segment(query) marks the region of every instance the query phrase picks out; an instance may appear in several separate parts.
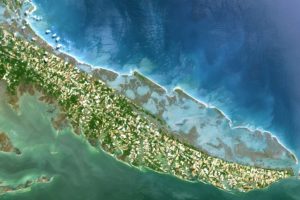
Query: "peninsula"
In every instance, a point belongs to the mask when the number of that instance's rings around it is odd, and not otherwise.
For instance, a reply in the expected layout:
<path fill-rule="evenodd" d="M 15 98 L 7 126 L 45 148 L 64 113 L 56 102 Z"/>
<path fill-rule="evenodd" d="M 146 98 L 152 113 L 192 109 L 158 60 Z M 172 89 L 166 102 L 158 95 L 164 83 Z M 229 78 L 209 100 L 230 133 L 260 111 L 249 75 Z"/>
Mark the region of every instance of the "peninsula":
<path fill-rule="evenodd" d="M 170 132 L 167 126 L 159 119 L 145 111 L 144 109 L 109 87 L 97 78 L 80 70 L 73 64 L 67 62 L 62 58 L 57 56 L 51 52 L 9 32 L 4 27 L 0 27 L 0 78 L 8 84 L 7 91 L 13 95 L 20 84 L 32 84 L 43 92 L 57 100 L 74 129 L 80 131 L 93 146 L 103 149 L 120 160 L 139 168 L 148 168 L 159 172 L 173 175 L 187 181 L 202 181 L 223 189 L 243 191 L 248 191 L 266 187 L 275 182 L 294 175 L 292 169 L 272 169 L 243 165 L 227 161 L 211 156 L 176 138 Z"/>

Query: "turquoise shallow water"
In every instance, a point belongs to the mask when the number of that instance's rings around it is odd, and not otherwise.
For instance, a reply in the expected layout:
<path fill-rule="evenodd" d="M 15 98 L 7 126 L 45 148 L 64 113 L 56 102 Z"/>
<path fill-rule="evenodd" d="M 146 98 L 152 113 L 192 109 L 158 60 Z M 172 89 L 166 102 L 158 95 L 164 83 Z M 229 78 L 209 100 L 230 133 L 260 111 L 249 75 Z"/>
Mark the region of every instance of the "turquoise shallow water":
<path fill-rule="evenodd" d="M 50 35 L 45 35 L 45 30 L 49 29 L 61 37 L 60 42 L 66 46 L 65 50 L 79 59 L 97 66 L 101 66 L 121 72 L 127 73 L 134 68 L 138 70 L 169 89 L 179 86 L 194 96 L 221 109 L 230 117 L 235 125 L 242 125 L 262 128 L 275 134 L 290 149 L 300 156 L 300 128 L 299 124 L 300 107 L 299 102 L 300 94 L 298 77 L 299 71 L 299 19 L 298 10 L 292 9 L 300 7 L 297 0 L 282 1 L 278 0 L 244 1 L 221 0 L 217 2 L 204 0 L 167 0 L 163 1 L 119 0 L 62 0 L 58 2 L 51 0 L 32 0 L 37 6 L 37 11 L 33 14 L 42 17 L 42 21 L 32 23 L 32 27 L 49 42 L 56 43 Z"/>
<path fill-rule="evenodd" d="M 38 184 L 33 186 L 30 191 L 22 192 L 10 193 L 0 197 L 1 200 L 33 200 L 37 199 L 50 200 L 55 200 L 59 199 L 64 200 L 99 200 L 103 199 L 108 200 L 170 200 L 227 200 L 225 199 L 236 200 L 244 199 L 250 200 L 254 199 L 259 200 L 295 200 L 300 199 L 300 181 L 295 179 L 282 181 L 273 185 L 265 190 L 255 191 L 245 194 L 234 194 L 222 191 L 210 185 L 199 183 L 191 183 L 183 181 L 171 176 L 160 174 L 147 170 L 142 171 L 123 164 L 100 150 L 94 149 L 81 137 L 75 135 L 67 127 L 65 130 L 57 132 L 52 127 L 50 121 L 53 114 L 47 112 L 53 107 L 40 102 L 35 96 L 26 95 L 21 98 L 20 103 L 20 109 L 18 113 L 12 110 L 5 102 L 1 92 L 0 105 L 0 130 L 7 132 L 13 144 L 21 150 L 22 154 L 18 156 L 14 154 L 0 153 L 0 179 L 11 184 L 16 184 L 20 183 L 24 180 L 45 175 L 53 177 L 52 182 L 45 184 Z"/>
<path fill-rule="evenodd" d="M 54 130 L 51 126 L 50 120 L 53 115 L 47 111 L 53 107 L 39 102 L 36 97 L 26 96 L 20 100 L 20 113 L 13 112 L 3 100 L 4 95 L 0 92 L 0 131 L 4 131 L 8 133 L 14 145 L 22 151 L 22 156 L 12 154 L 0 153 L 0 180 L 4 181 L 11 184 L 19 184 L 28 179 L 45 175 L 53 177 L 53 181 L 48 184 L 38 184 L 33 186 L 30 191 L 13 193 L 0 196 L 0 200 L 14 200 L 57 199 L 68 200 L 72 199 L 79 200 L 112 200 L 116 199 L 145 200 L 238 200 L 296 200 L 300 199 L 300 181 L 295 179 L 285 180 L 275 184 L 268 188 L 263 190 L 255 191 L 245 194 L 234 194 L 222 191 L 210 185 L 199 183 L 189 183 L 170 176 L 156 173 L 148 170 L 142 171 L 128 166 L 116 160 L 100 150 L 93 149 L 82 137 L 76 136 L 68 129 L 58 132 Z"/>

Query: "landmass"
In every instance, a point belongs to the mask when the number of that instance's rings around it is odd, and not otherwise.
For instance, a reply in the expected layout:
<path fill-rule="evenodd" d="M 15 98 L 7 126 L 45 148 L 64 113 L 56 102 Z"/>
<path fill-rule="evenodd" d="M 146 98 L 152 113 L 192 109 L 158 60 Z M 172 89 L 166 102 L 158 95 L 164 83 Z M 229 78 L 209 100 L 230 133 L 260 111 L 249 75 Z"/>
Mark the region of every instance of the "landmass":
<path fill-rule="evenodd" d="M 294 175 L 292 169 L 286 168 L 271 169 L 255 165 L 251 166 L 232 162 L 212 156 L 174 134 L 164 119 L 150 113 L 137 103 L 127 98 L 95 76 L 81 71 L 76 66 L 72 59 L 68 59 L 62 55 L 56 55 L 53 50 L 29 41 L 21 34 L 12 33 L 11 30 L 17 30 L 16 23 L 10 27 L 0 26 L 0 78 L 7 83 L 7 92 L 13 96 L 20 85 L 32 85 L 45 93 L 47 99 L 56 99 L 64 114 L 55 121 L 60 126 L 62 121 L 68 119 L 78 133 L 82 133 L 91 144 L 97 148 L 101 148 L 123 162 L 139 168 L 148 168 L 159 172 L 173 175 L 187 181 L 202 181 L 223 189 L 247 191 L 266 187 L 275 182 Z"/>
<path fill-rule="evenodd" d="M 120 159 L 137 167 L 147 167 L 156 171 L 171 174 L 186 180 L 197 180 L 207 182 L 223 189 L 234 189 L 242 191 L 265 187 L 276 181 L 294 175 L 290 169 L 274 170 L 241 165 L 210 156 L 178 140 L 168 133 L 166 129 L 149 116 L 140 108 L 126 98 L 120 95 L 99 80 L 78 70 L 74 65 L 68 63 L 43 49 L 15 36 L 2 28 L 0 34 L 1 44 L 0 54 L 1 58 L 0 64 L 1 72 L 0 77 L 8 83 L 7 91 L 13 94 L 17 86 L 24 82 L 34 84 L 43 89 L 45 93 L 57 99 L 74 126 L 80 127 L 81 131 L 92 145 L 100 147 Z"/>
<path fill-rule="evenodd" d="M 19 192 L 23 192 L 29 190 L 30 190 L 31 187 L 36 184 L 47 183 L 51 182 L 52 178 L 46 176 L 42 176 L 40 177 L 27 180 L 23 183 L 17 184 L 19 185 L 13 186 L 8 184 L 2 183 L 0 180 L 0 195 L 7 194 L 5 193 Z"/>
<path fill-rule="evenodd" d="M 105 69 L 92 69 L 88 66 L 79 65 L 80 68 L 105 82 L 108 86 L 113 88 L 120 93 L 127 97 L 165 123 L 171 131 L 174 136 L 183 140 L 200 150 L 228 161 L 255 166 L 259 166 L 269 168 L 286 168 L 296 165 L 297 161 L 296 156 L 283 146 L 270 132 L 259 130 L 251 130 L 245 127 L 234 127 L 229 119 L 218 109 L 207 105 L 195 99 L 179 88 L 175 88 L 169 95 L 164 88 L 148 79 L 136 71 L 129 75 L 121 75 Z"/>
<path fill-rule="evenodd" d="M 52 177 L 44 175 L 31 174 L 27 174 L 24 176 L 21 175 L 21 172 L 17 177 L 19 178 L 13 177 L 7 177 L 5 172 L 1 172 L 0 183 L 0 196 L 9 193 L 16 193 L 29 191 L 33 186 L 39 184 L 43 184 L 51 182 Z M 0 95 L 1 97 L 0 102 L 1 106 L 0 110 L 1 116 L 3 113 L 5 117 L 7 113 L 2 107 L 4 102 L 11 107 L 13 111 L 15 111 L 18 116 L 19 110 L 19 100 L 24 94 L 35 95 L 38 91 L 34 88 L 29 85 L 20 85 L 18 89 L 18 95 L 11 95 L 8 93 L 6 91 L 7 84 L 2 80 L 0 80 Z M 22 159 L 23 154 L 20 149 L 15 146 L 13 138 L 14 131 L 4 132 L 6 124 L 0 123 L 0 146 L 1 162 L 7 162 L 7 160 L 2 160 L 2 159 L 14 157 L 18 160 Z M 10 170 L 14 170 L 13 168 Z"/>
<path fill-rule="evenodd" d="M 3 152 L 7 152 L 7 153 L 9 152 L 19 154 L 21 154 L 20 150 L 12 145 L 12 144 L 7 134 L 3 132 L 0 132 L 0 151 Z"/>
<path fill-rule="evenodd" d="M 195 99 L 179 88 L 175 88 L 173 92 L 168 93 L 164 88 L 135 71 L 132 75 L 120 75 L 112 71 L 101 68 L 95 69 L 88 65 L 79 63 L 73 58 L 65 54 L 55 51 L 56 55 L 74 64 L 80 69 L 89 73 L 105 82 L 110 87 L 129 98 L 135 103 L 143 108 L 157 119 L 163 122 L 171 130 L 170 132 L 176 137 L 187 142 L 196 148 L 209 154 L 229 161 L 247 165 L 258 166 L 266 168 L 284 168 L 295 167 L 298 162 L 294 154 L 280 143 L 277 138 L 269 132 L 261 130 L 254 130 L 244 127 L 233 127 L 231 121 L 221 110 L 207 105 Z M 22 28 L 27 27 L 20 32 L 16 20 L 10 25 L 16 33 L 28 40 L 35 38 L 35 43 L 51 51 L 51 47 L 32 32 L 26 21 L 30 18 L 30 13 L 33 9 L 29 2 L 18 15 L 26 17 L 20 19 L 25 26 L 21 24 Z"/>

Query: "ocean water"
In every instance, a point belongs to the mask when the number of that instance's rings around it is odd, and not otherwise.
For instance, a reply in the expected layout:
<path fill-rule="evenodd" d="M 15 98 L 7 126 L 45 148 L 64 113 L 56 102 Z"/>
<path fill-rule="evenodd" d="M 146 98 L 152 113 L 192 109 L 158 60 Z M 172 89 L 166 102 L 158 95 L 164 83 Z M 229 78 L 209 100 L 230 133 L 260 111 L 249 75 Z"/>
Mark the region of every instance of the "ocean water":
<path fill-rule="evenodd" d="M 124 74 L 136 69 L 170 90 L 175 86 L 179 86 L 195 97 L 221 109 L 232 119 L 234 124 L 266 129 L 273 132 L 283 143 L 300 156 L 300 128 L 299 123 L 300 103 L 297 74 L 300 74 L 298 65 L 300 61 L 299 52 L 300 41 L 297 36 L 300 32 L 299 21 L 300 17 L 297 10 L 298 1 L 290 0 L 284 3 L 278 0 L 249 1 L 229 0 L 214 1 L 202 0 L 166 0 L 162 1 L 144 0 L 64 0 L 57 1 L 48 0 L 34 0 L 38 10 L 33 14 L 43 17 L 41 22 L 32 22 L 32 27 L 44 37 L 49 43 L 56 44 L 50 35 L 55 32 L 61 39 L 60 43 L 64 45 L 64 50 L 80 60 L 94 65 L 111 69 Z M 48 35 L 44 35 L 45 29 L 49 29 L 53 32 Z"/>
<path fill-rule="evenodd" d="M 261 200 L 300 200 L 300 180 L 294 179 L 290 179 L 279 182 L 266 189 L 254 191 L 247 193 L 231 193 L 220 190 L 210 185 L 202 183 L 192 183 L 183 181 L 171 176 L 161 174 L 148 170 L 140 170 L 129 166 L 116 160 L 99 149 L 95 149 L 88 144 L 84 138 L 76 135 L 68 128 L 58 131 L 54 130 L 51 124 L 51 119 L 55 114 L 48 111 L 53 110 L 53 106 L 40 102 L 37 96 L 32 96 L 25 94 L 20 100 L 18 113 L 14 110 L 6 103 L 4 93 L 0 87 L 1 98 L 0 99 L 0 131 L 5 131 L 8 135 L 15 147 L 19 148 L 22 153 L 21 155 L 16 155 L 12 153 L 4 153 L 0 152 L 0 181 L 14 185 L 26 180 L 44 175 L 52 177 L 51 183 L 36 184 L 26 191 L 22 191 L 10 193 L 0 196 L 0 200 L 33 200 L 37 199 L 50 200 L 54 200 L 58 199 L 63 200 L 99 200 L 103 199 L 108 200 L 218 200 L 250 200 L 254 199 Z"/>
<path fill-rule="evenodd" d="M 0 181 L 12 184 L 17 184 L 29 179 L 43 175 L 53 177 L 52 182 L 45 184 L 36 184 L 30 190 L 11 193 L 1 196 L 0 200 L 26 200 L 43 199 L 48 200 L 53 199 L 95 200 L 104 199 L 111 200 L 115 199 L 146 200 L 222 200 L 300 200 L 300 179 L 290 179 L 281 181 L 268 188 L 247 193 L 231 193 L 222 191 L 210 185 L 201 183 L 191 183 L 183 181 L 171 176 L 156 173 L 149 170 L 139 170 L 126 165 L 116 160 L 102 151 L 91 147 L 84 138 L 77 136 L 68 128 L 58 131 L 54 130 L 50 123 L 53 116 L 48 110 L 53 110 L 53 106 L 42 103 L 34 96 L 25 95 L 20 100 L 20 109 L 17 113 L 9 107 L 5 101 L 5 96 L 0 86 L 0 131 L 5 131 L 11 139 L 13 144 L 22 151 L 22 155 L 17 155 L 0 152 Z M 154 63 L 155 58 L 142 59 L 140 63 L 134 59 L 126 61 L 131 65 L 118 64 L 117 60 L 107 58 L 97 61 L 98 56 L 85 59 L 113 69 L 125 72 L 135 66 L 156 80 L 167 86 L 172 76 L 163 71 L 166 77 L 157 76 L 158 65 Z M 84 56 L 89 54 L 87 49 L 85 54 L 83 46 L 76 47 L 75 42 L 69 42 L 66 35 L 64 44 L 70 44 L 70 52 L 77 53 Z M 296 114 L 292 112 L 287 114 L 282 113 L 282 118 L 296 121 Z M 210 100 L 216 104 L 215 99 L 223 98 L 222 94 L 217 93 Z M 290 94 L 295 94 L 294 87 L 290 87 L 286 92 Z M 185 78 L 192 77 L 193 71 L 186 70 L 188 74 Z M 183 81 L 186 85 L 188 91 L 193 92 L 193 88 Z M 295 136 L 288 134 L 282 138 L 296 138 L 296 132 Z M 294 76 L 289 76 L 291 85 L 297 83 L 291 78 Z M 184 76 L 183 69 L 182 73 L 176 72 L 175 76 Z M 223 102 L 225 110 L 229 100 Z M 77 2 L 81 2 L 69 0 L 65 4 Z M 213 94 L 214 89 L 204 94 Z M 45 19 L 38 26 L 43 26 Z M 193 55 L 185 54 L 186 58 Z M 253 118 L 256 123 L 259 119 Z M 45 30 L 40 28 L 41 33 Z M 66 18 L 60 16 L 61 20 Z M 59 33 L 58 29 L 52 27 Z M 66 13 L 61 12 L 62 16 Z M 199 93 L 199 97 L 203 94 Z M 293 98 L 288 100 L 293 101 Z"/>

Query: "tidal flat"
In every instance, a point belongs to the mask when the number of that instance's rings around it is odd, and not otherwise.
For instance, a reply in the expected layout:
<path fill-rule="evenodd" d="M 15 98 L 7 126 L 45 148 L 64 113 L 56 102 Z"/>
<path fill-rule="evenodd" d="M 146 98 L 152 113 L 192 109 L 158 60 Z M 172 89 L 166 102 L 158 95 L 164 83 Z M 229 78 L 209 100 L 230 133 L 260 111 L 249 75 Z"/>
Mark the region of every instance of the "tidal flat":
<path fill-rule="evenodd" d="M 110 68 L 106 69 L 93 66 L 89 66 L 72 60 L 80 69 L 93 74 L 98 78 L 106 83 L 110 87 L 115 89 L 123 95 L 132 100 L 138 105 L 165 122 L 175 136 L 186 141 L 194 147 L 211 155 L 228 161 L 246 165 L 257 166 L 268 168 L 297 168 L 297 159 L 293 152 L 285 146 L 277 138 L 274 134 L 264 130 L 253 128 L 250 129 L 246 126 L 237 126 L 232 123 L 231 119 L 218 108 L 209 106 L 204 103 L 199 101 L 181 89 L 175 89 L 170 93 L 164 88 L 138 72 L 123 75 L 113 72 Z M 31 27 L 37 35 L 55 48 L 56 43 L 51 36 L 51 34 L 46 34 L 45 30 L 52 26 L 45 20 L 36 20 L 36 18 L 44 15 L 38 10 L 42 7 L 36 6 L 37 10 L 28 19 Z M 64 49 L 65 52 L 59 55 L 70 58 L 64 53 L 71 53 Z M 81 58 L 76 56 L 76 59 Z"/>
<path fill-rule="evenodd" d="M 197 196 L 194 197 L 196 198 L 193 198 L 193 195 L 187 195 L 182 194 L 178 195 L 174 195 L 177 197 L 183 199 L 200 199 L 202 198 L 203 195 L 205 196 L 205 194 L 203 194 L 202 193 L 201 197 Z M 144 199 L 148 199 L 146 198 L 147 194 L 143 193 L 142 193 L 142 196 L 132 196 L 135 198 Z M 280 195 L 279 196 L 284 198 L 287 199 L 288 195 L 285 195 L 280 193 Z M 166 197 L 167 198 L 171 199 L 171 196 L 159 196 L 162 198 Z M 151 172 L 146 170 L 146 172 L 142 172 L 143 174 L 148 172 L 151 173 Z M 93 197 L 92 197 L 86 197 L 84 198 L 93 199 Z M 168 177 L 169 179 L 169 176 L 162 175 L 162 177 Z M 53 154 L 57 154 L 57 151 L 54 151 Z M 52 180 L 52 182 L 48 184 L 50 185 L 54 182 Z M 219 192 L 219 190 L 215 190 L 213 191 Z M 85 197 L 83 197 L 79 195 L 80 197 L 79 199 Z M 211 196 L 213 199 L 217 199 L 213 196 L 213 197 Z M 73 130 L 69 130 L 70 134 L 72 131 Z M 293 187 L 293 184 L 288 185 Z M 18 114 L 23 113 L 19 111 Z M 185 183 L 187 182 L 180 181 L 180 182 Z M 71 185 L 73 184 L 69 183 L 67 184 Z M 198 183 L 195 183 L 195 185 L 198 185 Z M 261 194 L 261 191 L 259 191 L 259 194 Z M 207 199 L 210 196 L 206 196 Z M 156 173 L 152 173 L 155 175 L 155 174 L 157 175 Z M 295 179 L 292 182 L 297 180 Z M 295 186 L 297 185 L 294 185 L 295 189 L 296 188 Z M 223 199 L 226 199 L 224 196 Z M 35 186 L 32 187 L 32 188 L 33 189 Z M 227 197 L 231 197 L 230 195 Z M 233 199 L 236 197 L 232 197 Z M 154 199 L 156 198 L 152 198 L 150 199 Z M 297 196 L 296 194 L 295 199 Z M 22 100 L 23 99 L 19 100 L 22 101 Z M 28 100 L 27 98 L 26 102 Z M 52 110 L 52 108 L 49 109 Z M 78 139 L 76 136 L 75 139 L 77 138 Z M 140 171 L 137 172 L 140 173 Z M 243 195 L 242 195 L 243 197 L 245 196 Z M 47 112 L 49 111 L 48 109 Z M 58 131 L 53 131 L 56 132 Z M 28 175 L 27 178 L 29 177 Z M 173 178 L 175 177 L 170 177 Z M 197 195 L 196 193 L 194 194 Z M 222 192 L 221 195 L 222 197 Z M 112 199 L 114 198 L 109 198 Z M 20 181 L 19 179 L 18 181 Z M 202 185 L 201 183 L 200 185 Z M 275 185 L 277 185 L 276 183 Z M 268 188 L 267 190 L 269 190 Z M 97 198 L 96 196 L 95 198 Z M 34 104 L 35 106 L 35 103 Z"/>
<path fill-rule="evenodd" d="M 53 112 L 53 104 L 48 104 L 39 100 L 39 93 L 32 94 L 25 93 L 19 98 L 18 105 L 18 110 L 13 109 L 7 102 L 7 97 L 2 87 L 0 91 L 1 95 L 0 102 L 0 130 L 6 132 L 15 146 L 20 149 L 22 155 L 0 153 L 0 176 L 1 184 L 6 183 L 13 186 L 22 184 L 39 177 L 51 177 L 50 182 L 44 183 L 35 183 L 31 185 L 26 190 L 22 190 L 11 192 L 1 195 L 1 199 L 8 200 L 21 200 L 43 199 L 47 200 L 62 199 L 72 199 L 77 200 L 87 199 L 91 200 L 102 199 L 118 200 L 131 199 L 147 199 L 151 200 L 170 199 L 179 200 L 183 199 L 190 200 L 199 199 L 229 200 L 248 199 L 263 199 L 281 200 L 297 199 L 300 195 L 299 180 L 295 179 L 287 179 L 274 184 L 268 188 L 263 190 L 256 190 L 246 193 L 229 193 L 218 189 L 211 185 L 202 183 L 192 183 L 181 180 L 172 176 L 160 174 L 147 169 L 143 170 L 136 169 L 116 160 L 99 149 L 95 149 L 83 138 L 73 133 L 70 128 L 66 127 L 60 130 L 54 130 L 51 119 L 57 115 L 57 110 Z"/>

